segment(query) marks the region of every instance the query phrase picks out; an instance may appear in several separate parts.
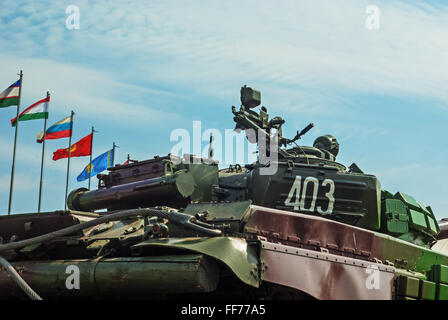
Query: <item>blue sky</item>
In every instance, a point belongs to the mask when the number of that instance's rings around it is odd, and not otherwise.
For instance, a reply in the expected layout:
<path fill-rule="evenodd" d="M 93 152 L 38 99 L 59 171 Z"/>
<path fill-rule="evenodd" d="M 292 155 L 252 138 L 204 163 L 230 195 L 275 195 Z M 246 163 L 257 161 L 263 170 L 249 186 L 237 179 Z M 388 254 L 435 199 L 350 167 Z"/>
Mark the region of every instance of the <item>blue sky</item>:
<path fill-rule="evenodd" d="M 317 125 L 300 143 L 309 145 L 321 134 L 334 134 L 341 145 L 338 161 L 348 166 L 355 161 L 365 172 L 377 175 L 384 189 L 409 193 L 425 204 L 432 206 L 438 219 L 448 216 L 448 163 L 446 126 L 448 107 L 448 6 L 441 1 L 410 2 L 406 1 L 251 1 L 71 1 L 12 1 L 3 3 L 0 13 L 0 91 L 14 82 L 20 69 L 24 71 L 22 109 L 45 96 L 47 89 L 52 93 L 49 123 L 53 123 L 75 111 L 74 142 L 88 134 L 92 125 L 99 131 L 94 137 L 94 157 L 104 152 L 115 142 L 120 146 L 116 154 L 116 162 L 124 162 L 129 152 L 133 158 L 142 160 L 169 153 L 175 143 L 170 142 L 170 132 L 178 127 L 192 131 L 192 121 L 201 119 L 203 128 L 229 129 L 234 127 L 230 107 L 239 103 L 239 88 L 245 84 L 261 90 L 263 103 L 272 116 L 279 115 L 287 120 L 283 134 L 290 136 L 310 122 Z M 18 142 L 13 213 L 37 211 L 41 146 L 35 143 L 35 136 L 44 127 L 41 121 L 21 122 Z M 47 141 L 43 210 L 63 209 L 66 160 L 51 161 L 52 152 L 68 145 L 67 139 Z M 15 116 L 15 107 L 0 109 L 0 198 L 0 213 L 7 213 L 11 159 L 14 132 L 8 121 Z M 73 4 L 80 8 L 80 30 L 69 30 L 65 27 L 66 7 Z M 376 5 L 380 10 L 380 30 L 366 30 L 366 5 Z M 89 158 L 73 158 L 69 190 L 87 185 L 76 181 L 76 177 L 87 163 Z"/>

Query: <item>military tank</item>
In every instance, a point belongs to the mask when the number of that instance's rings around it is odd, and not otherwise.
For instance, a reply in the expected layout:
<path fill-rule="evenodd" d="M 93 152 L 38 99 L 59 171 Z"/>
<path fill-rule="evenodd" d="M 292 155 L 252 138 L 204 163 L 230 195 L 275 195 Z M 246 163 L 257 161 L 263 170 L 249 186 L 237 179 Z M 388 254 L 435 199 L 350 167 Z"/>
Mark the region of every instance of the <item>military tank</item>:
<path fill-rule="evenodd" d="M 181 157 L 171 154 L 108 168 L 108 174 L 98 174 L 99 184 L 96 190 L 81 188 L 72 191 L 67 200 L 69 210 L 43 213 L 0 216 L 0 261 L 4 267 L 0 270 L 0 298 L 65 299 L 118 298 L 176 299 L 186 297 L 198 299 L 384 299 L 413 299 L 436 300 L 448 299 L 448 221 L 437 222 L 431 207 L 422 204 L 412 196 L 402 192 L 392 193 L 383 189 L 375 175 L 366 174 L 355 164 L 346 167 L 336 161 L 339 150 L 338 140 L 330 135 L 319 136 L 311 146 L 301 146 L 295 143 L 315 125 L 310 124 L 292 139 L 284 138 L 281 130 L 285 122 L 280 116 L 270 119 L 265 106 L 255 111 L 261 104 L 261 92 L 245 86 L 241 90 L 241 108 L 232 107 L 236 131 L 244 131 L 249 141 L 258 145 L 258 160 L 254 163 L 221 168 L 211 157 L 203 158 L 188 154 Z"/>

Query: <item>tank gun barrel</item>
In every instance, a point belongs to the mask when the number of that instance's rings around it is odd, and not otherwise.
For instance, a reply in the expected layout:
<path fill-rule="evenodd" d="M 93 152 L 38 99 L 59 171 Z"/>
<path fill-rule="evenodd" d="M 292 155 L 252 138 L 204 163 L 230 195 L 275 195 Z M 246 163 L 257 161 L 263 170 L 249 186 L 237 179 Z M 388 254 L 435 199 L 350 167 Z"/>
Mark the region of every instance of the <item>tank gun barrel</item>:
<path fill-rule="evenodd" d="M 113 210 L 155 206 L 163 204 L 175 207 L 179 207 L 185 204 L 193 193 L 195 189 L 195 182 L 191 173 L 183 171 L 179 171 L 171 175 L 163 176 L 115 186 L 107 188 L 90 191 L 86 188 L 82 188 L 74 190 L 70 193 L 67 202 L 68 208 L 72 210 L 87 211 L 91 211 L 103 209 Z"/>

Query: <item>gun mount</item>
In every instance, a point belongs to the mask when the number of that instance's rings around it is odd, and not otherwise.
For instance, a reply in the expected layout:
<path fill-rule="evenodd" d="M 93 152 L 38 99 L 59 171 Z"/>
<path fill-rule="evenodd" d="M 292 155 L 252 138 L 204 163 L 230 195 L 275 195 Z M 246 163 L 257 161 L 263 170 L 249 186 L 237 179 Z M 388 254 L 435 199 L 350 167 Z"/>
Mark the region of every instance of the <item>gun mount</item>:
<path fill-rule="evenodd" d="M 269 155 L 273 147 L 280 157 L 286 159 L 304 156 L 308 163 L 308 156 L 334 161 L 339 151 L 339 145 L 336 139 L 330 135 L 325 135 L 317 138 L 312 147 L 298 146 L 296 143 L 301 137 L 307 133 L 314 127 L 314 123 L 309 124 L 291 139 L 284 137 L 282 127 L 285 123 L 285 120 L 277 116 L 269 120 L 269 115 L 265 106 L 261 107 L 259 113 L 251 110 L 261 104 L 261 93 L 249 87 L 245 86 L 241 88 L 241 106 L 238 112 L 235 106 L 232 106 L 232 111 L 236 125 L 234 130 L 238 132 L 245 130 L 247 139 L 252 143 L 258 143 L 262 140 L 263 144 L 258 146 Z M 296 144 L 296 147 L 285 149 L 280 147 L 286 147 L 291 144 Z"/>

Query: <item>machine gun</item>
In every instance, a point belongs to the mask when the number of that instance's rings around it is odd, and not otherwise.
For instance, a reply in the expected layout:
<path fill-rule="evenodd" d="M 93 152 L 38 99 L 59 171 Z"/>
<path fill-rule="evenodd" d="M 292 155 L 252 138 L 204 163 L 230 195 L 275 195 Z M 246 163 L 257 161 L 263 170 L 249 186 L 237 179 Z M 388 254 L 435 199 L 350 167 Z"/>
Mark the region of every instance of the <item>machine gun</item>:
<path fill-rule="evenodd" d="M 297 131 L 296 136 L 292 139 L 284 138 L 282 132 L 282 127 L 285 122 L 281 117 L 277 116 L 269 120 L 269 116 L 266 107 L 262 106 L 259 113 L 251 110 L 261 104 L 261 92 L 246 86 L 241 88 L 241 107 L 239 111 L 237 111 L 236 107 L 232 105 L 232 112 L 234 115 L 234 121 L 236 122 L 235 131 L 240 132 L 238 131 L 246 130 L 246 135 L 250 143 L 259 143 L 262 134 L 264 137 L 266 142 L 266 146 L 268 149 L 270 144 L 269 142 L 274 139 L 277 145 L 287 147 L 287 145 L 294 143 L 298 140 L 311 129 L 315 126 L 311 123 L 301 131 Z M 279 154 L 286 158 L 290 155 L 285 151 L 279 148 Z M 249 130 L 253 130 L 251 134 Z M 252 134 L 254 130 L 256 134 Z M 275 133 L 272 132 L 274 128 Z"/>

